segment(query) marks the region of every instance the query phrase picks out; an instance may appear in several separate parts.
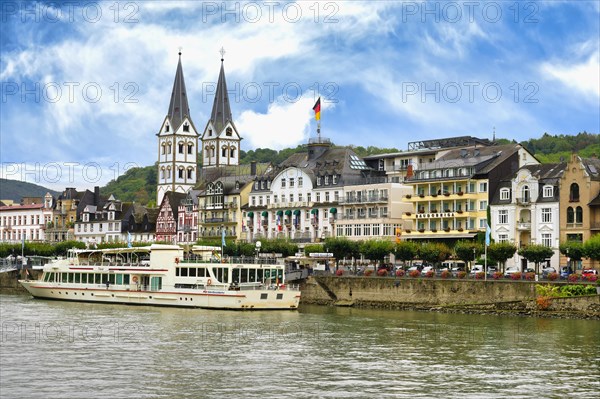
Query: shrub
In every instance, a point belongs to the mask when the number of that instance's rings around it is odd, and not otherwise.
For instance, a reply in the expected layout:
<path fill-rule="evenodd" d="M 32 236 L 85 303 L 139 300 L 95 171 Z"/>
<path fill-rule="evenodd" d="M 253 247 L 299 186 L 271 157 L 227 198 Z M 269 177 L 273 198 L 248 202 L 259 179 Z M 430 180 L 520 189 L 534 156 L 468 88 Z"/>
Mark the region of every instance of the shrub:
<path fill-rule="evenodd" d="M 484 279 L 485 275 L 485 273 L 483 272 L 478 272 L 475 274 L 475 278 L 479 280 Z"/>
<path fill-rule="evenodd" d="M 373 270 L 372 269 L 368 269 L 364 271 L 364 276 L 368 276 L 367 277 L 371 275 L 373 272 Z"/>
<path fill-rule="evenodd" d="M 402 269 L 398 269 L 400 270 L 397 270 L 395 274 L 396 274 L 397 277 L 403 277 L 405 275 L 405 271 Z"/>
<path fill-rule="evenodd" d="M 511 279 L 514 280 L 520 280 L 522 277 L 522 273 L 520 272 L 516 272 L 512 274 L 511 275 Z"/>
<path fill-rule="evenodd" d="M 553 281 L 557 280 L 559 276 L 559 274 L 555 272 L 552 272 L 547 275 L 548 280 Z"/>
<path fill-rule="evenodd" d="M 426 277 L 428 278 L 432 278 L 435 274 L 433 270 L 429 270 L 428 272 L 427 270 Z"/>
<path fill-rule="evenodd" d="M 576 285 L 566 285 L 561 287 L 560 290 L 561 296 L 571 297 L 575 296 L 588 295 L 592 295 L 596 293 L 595 288 L 591 285 L 586 285 L 578 284 Z"/>
<path fill-rule="evenodd" d="M 463 279 L 465 278 L 467 274 L 466 271 L 459 271 L 457 275 L 457 276 L 459 279 Z"/>
<path fill-rule="evenodd" d="M 337 277 L 338 276 L 342 276 L 343 275 L 343 271 L 342 269 L 338 269 L 336 272 Z"/>
<path fill-rule="evenodd" d="M 388 273 L 387 269 L 383 268 L 382 268 L 377 271 L 377 275 L 380 277 L 385 277 L 389 274 Z"/>
<path fill-rule="evenodd" d="M 502 278 L 503 276 L 504 275 L 500 272 L 494 272 L 492 276 L 494 280 L 497 280 Z"/>
<path fill-rule="evenodd" d="M 541 297 L 557 297 L 561 296 L 560 290 L 560 286 L 547 284 L 545 285 L 536 285 L 535 288 L 537 295 Z"/>
<path fill-rule="evenodd" d="M 575 282 L 579 281 L 580 277 L 580 275 L 575 273 L 568 275 L 568 281 L 571 282 Z"/>
<path fill-rule="evenodd" d="M 539 310 L 546 310 L 549 308 L 550 304 L 550 298 L 548 297 L 542 296 L 538 296 L 536 299 L 536 303 Z"/>
<path fill-rule="evenodd" d="M 598 276 L 596 275 L 589 275 L 585 278 L 589 281 L 592 282 L 596 282 L 598 280 Z"/>
<path fill-rule="evenodd" d="M 525 279 L 529 281 L 531 281 L 535 280 L 535 273 L 533 272 L 527 272 L 529 273 L 525 273 Z"/>
<path fill-rule="evenodd" d="M 451 272 L 447 270 L 443 270 L 441 274 L 441 278 L 446 279 L 450 277 L 451 277 Z"/>
<path fill-rule="evenodd" d="M 409 274 L 411 278 L 416 278 L 420 276 L 420 271 L 418 270 L 412 270 Z"/>

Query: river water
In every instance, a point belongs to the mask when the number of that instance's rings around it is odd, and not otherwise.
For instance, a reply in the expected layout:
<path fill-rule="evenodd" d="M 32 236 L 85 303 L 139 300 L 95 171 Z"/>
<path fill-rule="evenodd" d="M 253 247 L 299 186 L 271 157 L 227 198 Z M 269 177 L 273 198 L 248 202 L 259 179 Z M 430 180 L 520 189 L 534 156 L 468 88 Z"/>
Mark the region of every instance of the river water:
<path fill-rule="evenodd" d="M 22 295 L 1 295 L 0 300 L 2 335 L 0 354 L 0 398 L 389 398 L 597 398 L 600 391 L 600 321 L 545 319 L 307 306 L 298 311 L 270 312 L 238 312 L 91 304 L 38 300 Z"/>

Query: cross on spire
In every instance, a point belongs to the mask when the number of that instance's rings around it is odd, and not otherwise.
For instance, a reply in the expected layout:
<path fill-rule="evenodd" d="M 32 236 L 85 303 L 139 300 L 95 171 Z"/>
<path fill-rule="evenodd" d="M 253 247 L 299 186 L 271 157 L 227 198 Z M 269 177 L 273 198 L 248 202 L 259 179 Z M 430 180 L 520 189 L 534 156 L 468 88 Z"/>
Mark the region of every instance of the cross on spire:
<path fill-rule="evenodd" d="M 178 47 L 179 53 L 177 54 L 181 55 L 182 53 L 182 46 L 180 46 Z"/>
<path fill-rule="evenodd" d="M 221 60 L 223 63 L 224 59 L 224 54 L 226 53 L 223 47 L 221 47 L 220 51 L 219 51 L 221 55 Z"/>

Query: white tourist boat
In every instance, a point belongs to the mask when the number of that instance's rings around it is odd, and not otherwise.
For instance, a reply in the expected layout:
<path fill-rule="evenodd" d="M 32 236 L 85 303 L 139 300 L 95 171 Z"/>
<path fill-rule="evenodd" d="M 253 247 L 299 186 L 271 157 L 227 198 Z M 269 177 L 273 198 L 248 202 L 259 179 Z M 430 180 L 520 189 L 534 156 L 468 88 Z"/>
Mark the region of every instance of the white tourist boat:
<path fill-rule="evenodd" d="M 262 258 L 230 258 L 223 261 L 207 247 L 192 247 L 192 253 L 184 257 L 184 249 L 174 245 L 153 244 L 147 247 L 141 247 L 95 250 L 70 250 L 66 259 L 61 259 L 45 265 L 40 280 L 23 280 L 19 281 L 30 294 L 37 298 L 104 303 L 242 310 L 272 310 L 297 309 L 301 295 L 298 286 L 285 285 L 284 264 Z"/>

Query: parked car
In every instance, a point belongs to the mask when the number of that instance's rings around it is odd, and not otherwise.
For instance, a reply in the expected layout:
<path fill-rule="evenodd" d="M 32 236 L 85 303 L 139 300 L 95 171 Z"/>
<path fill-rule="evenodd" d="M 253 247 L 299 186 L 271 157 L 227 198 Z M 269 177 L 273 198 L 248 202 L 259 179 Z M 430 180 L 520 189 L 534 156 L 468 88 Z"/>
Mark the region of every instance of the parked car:
<path fill-rule="evenodd" d="M 465 271 L 465 267 L 461 266 L 455 266 L 457 267 L 452 267 L 451 270 L 450 270 L 453 277 L 457 277 L 459 272 Z"/>
<path fill-rule="evenodd" d="M 560 278 L 563 279 L 567 279 L 569 275 L 573 273 L 572 269 L 570 267 L 564 266 L 565 267 L 561 267 Z"/>
<path fill-rule="evenodd" d="M 498 270 L 496 266 L 488 266 L 487 268 L 487 272 L 488 276 L 494 276 L 492 275 L 498 271 Z"/>
<path fill-rule="evenodd" d="M 512 274 L 520 272 L 520 269 L 517 267 L 509 267 L 505 269 L 504 277 L 510 278 Z"/>
<path fill-rule="evenodd" d="M 433 271 L 434 271 L 434 268 L 431 266 L 427 266 L 422 269 L 421 274 L 422 276 L 426 276 L 428 272 Z"/>
<path fill-rule="evenodd" d="M 546 267 L 542 269 L 542 278 L 547 278 L 550 273 L 556 273 L 556 269 L 553 267 Z"/>
<path fill-rule="evenodd" d="M 587 278 L 590 276 L 595 275 L 597 276 L 598 275 L 598 271 L 594 269 L 583 269 L 582 272 L 582 277 Z"/>
<path fill-rule="evenodd" d="M 476 274 L 484 271 L 484 267 L 485 266 L 476 264 L 472 266 L 469 276 L 471 277 L 475 277 Z"/>

